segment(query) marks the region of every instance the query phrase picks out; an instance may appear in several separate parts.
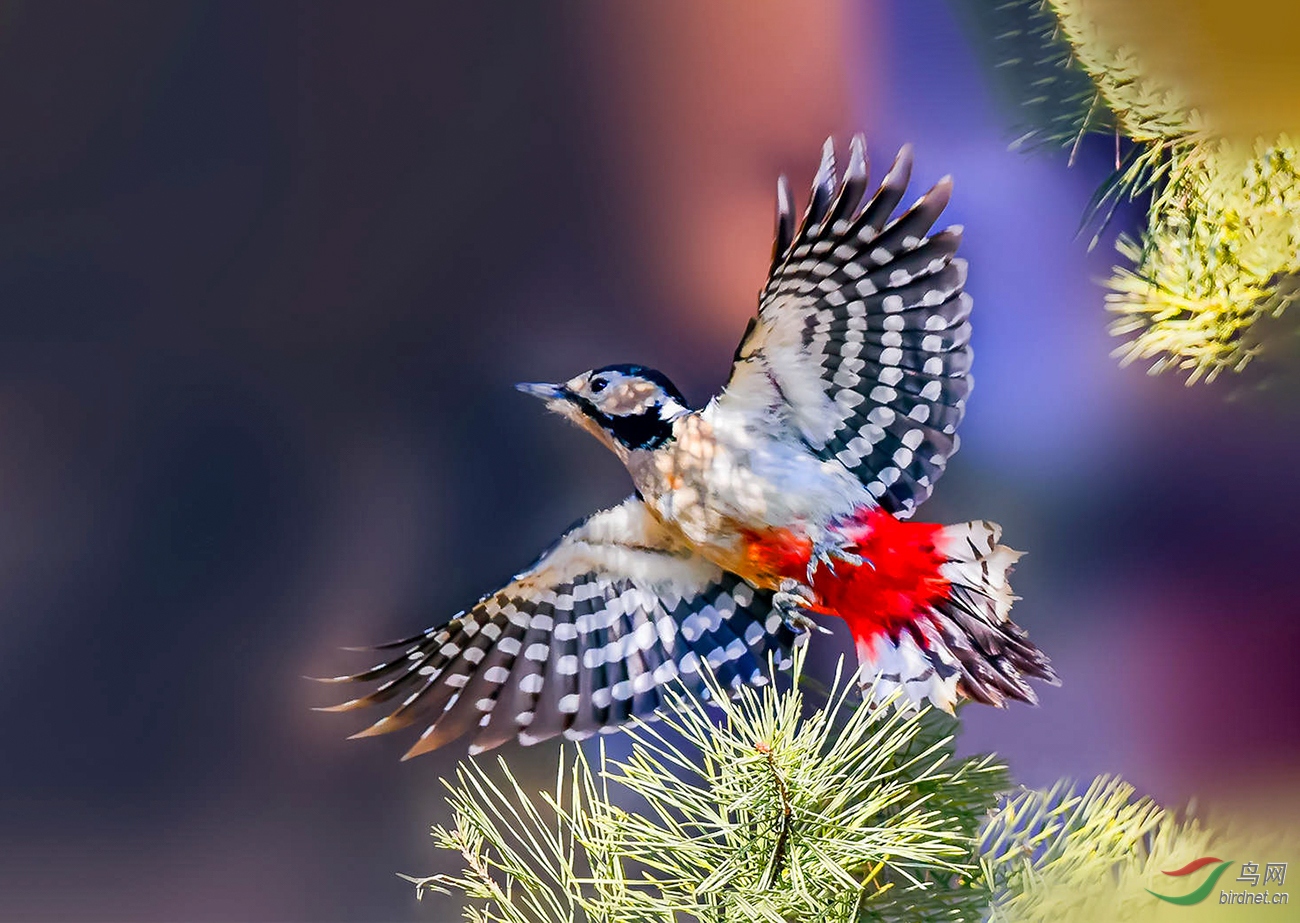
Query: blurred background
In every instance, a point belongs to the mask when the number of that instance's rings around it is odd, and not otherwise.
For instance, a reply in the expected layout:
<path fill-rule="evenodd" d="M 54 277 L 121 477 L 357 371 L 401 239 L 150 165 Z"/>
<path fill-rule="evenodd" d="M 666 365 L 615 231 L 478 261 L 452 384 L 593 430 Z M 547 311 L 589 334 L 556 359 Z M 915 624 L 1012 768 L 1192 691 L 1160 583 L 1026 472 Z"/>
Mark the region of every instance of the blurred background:
<path fill-rule="evenodd" d="M 457 747 L 399 764 L 409 739 L 343 740 L 363 722 L 309 711 L 336 693 L 301 679 L 369 666 L 374 656 L 337 650 L 412 633 L 449 616 L 527 562 L 568 523 L 627 494 L 626 474 L 601 447 L 510 388 L 621 360 L 658 366 L 701 402 L 722 382 L 768 263 L 777 173 L 806 190 L 824 137 L 865 130 L 878 173 L 903 141 L 916 143 L 919 186 L 951 172 L 958 183 L 948 219 L 966 225 L 978 382 L 957 456 L 924 518 L 995 518 L 1026 556 L 1017 572 L 1018 620 L 1052 656 L 1064 682 L 1035 709 L 966 710 L 963 751 L 998 750 L 1026 785 L 1116 771 L 1168 804 L 1198 803 L 1294 822 L 1300 749 L 1300 612 L 1296 589 L 1300 410 L 1278 369 L 1198 388 L 1115 366 L 1098 284 L 1114 260 L 1107 240 L 1091 254 L 1075 233 L 1090 196 L 1114 164 L 1108 141 L 1085 144 L 1071 169 L 1064 154 L 1008 152 L 1013 116 L 994 93 L 973 35 L 943 0 L 518 5 L 133 3 L 64 5 L 0 3 L 0 772 L 0 918 L 16 920 L 450 920 L 454 903 L 416 897 L 394 874 L 438 871 L 427 827 L 446 820 L 438 780 L 463 753 Z M 1132 227 L 1138 211 L 1120 214 L 1111 232 Z"/>

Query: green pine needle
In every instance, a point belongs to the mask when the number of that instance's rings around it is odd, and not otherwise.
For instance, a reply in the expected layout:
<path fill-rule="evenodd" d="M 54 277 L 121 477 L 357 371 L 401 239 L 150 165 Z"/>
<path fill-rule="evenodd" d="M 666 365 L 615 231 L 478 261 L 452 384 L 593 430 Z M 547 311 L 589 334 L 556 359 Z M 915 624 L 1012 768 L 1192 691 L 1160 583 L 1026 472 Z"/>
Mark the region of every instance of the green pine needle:
<path fill-rule="evenodd" d="M 1272 856 L 1275 862 L 1298 854 L 1296 835 L 1239 828 L 1210 831 L 1196 819 L 1178 816 L 1145 798 L 1135 798 L 1133 787 L 1116 778 L 1103 776 L 1084 789 L 1064 781 L 1046 791 L 1023 791 L 1007 796 L 990 818 L 980 838 L 981 863 L 993 897 L 989 923 L 1095 923 L 1114 920 L 1177 921 L 1206 918 L 1219 919 L 1223 909 L 1210 901 L 1194 912 L 1161 901 L 1152 894 L 1187 894 L 1189 883 L 1166 874 L 1204 856 L 1218 856 L 1227 860 Z"/>
<path fill-rule="evenodd" d="M 1115 778 L 1101 777 L 1084 789 L 1065 781 L 1045 791 L 1006 792 L 1006 770 L 990 757 L 956 759 L 951 748 L 957 721 L 939 713 L 860 705 L 855 679 L 837 674 L 824 707 L 813 709 L 798 684 L 724 689 L 708 676 L 711 705 L 680 690 L 672 713 L 659 723 L 634 726 L 629 756 L 616 760 L 599 747 L 594 766 L 579 748 L 562 758 L 552 792 L 527 791 L 504 760 L 463 762 L 448 788 L 453 824 L 433 828 L 436 846 L 460 856 L 461 871 L 411 880 L 420 895 L 431 890 L 463 897 L 463 917 L 474 923 L 647 923 L 820 920 L 868 923 L 936 923 L 940 921 L 1091 923 L 1101 920 L 1162 920 L 1169 907 L 1150 893 L 1186 893 L 1164 873 L 1207 855 L 1288 858 L 1298 854 L 1295 836 L 1211 833 L 1196 820 L 1175 816 Z M 796 681 L 804 666 L 801 650 L 795 664 Z"/>
<path fill-rule="evenodd" d="M 1114 351 L 1123 364 L 1149 360 L 1151 373 L 1174 369 L 1186 375 L 1189 384 L 1243 369 L 1260 350 L 1251 333 L 1259 318 L 1280 315 L 1300 289 L 1300 156 L 1288 136 L 1243 142 L 1221 138 L 1179 90 L 1146 72 L 1140 55 L 1102 33 L 1081 0 L 1010 0 L 992 5 L 962 0 L 962 5 L 983 28 L 998 61 L 994 73 L 1014 78 L 1006 82 L 1019 96 L 1018 120 L 1030 123 L 1021 141 L 1075 146 L 1086 132 L 1116 133 L 1117 168 L 1091 201 L 1083 225 L 1096 228 L 1092 246 L 1120 202 L 1150 195 L 1147 225 L 1137 242 L 1122 236 L 1116 244 L 1127 265 L 1117 266 L 1108 286 L 1107 308 L 1117 315 L 1109 329 L 1126 341 Z M 1122 158 L 1119 145 L 1121 135 L 1132 145 Z"/>
<path fill-rule="evenodd" d="M 782 921 L 810 918 L 838 921 L 979 920 L 989 903 L 974 851 L 974 838 L 997 793 L 1006 787 L 1005 770 L 991 758 L 955 759 L 952 749 L 953 719 L 926 712 L 860 705 L 854 677 L 837 675 L 825 707 L 810 709 L 799 686 L 723 689 L 709 677 L 710 704 L 678 688 L 666 718 L 654 724 L 638 724 L 629 731 L 633 746 L 627 759 L 613 759 L 601 748 L 594 768 L 580 750 L 563 762 L 553 795 L 526 793 L 501 759 L 493 769 L 468 760 L 448 785 L 454 824 L 434 829 L 436 845 L 459 853 L 465 865 L 460 873 L 413 880 L 419 889 L 463 893 L 466 919 L 494 923 L 588 920 L 667 921 L 688 917 L 708 921 Z"/>
<path fill-rule="evenodd" d="M 1264 315 L 1279 315 L 1296 296 L 1295 278 L 1300 266 L 1300 153 L 1286 135 L 1271 143 L 1257 141 L 1253 146 L 1227 141 L 1180 145 L 1171 159 L 1167 179 L 1152 202 L 1148 227 L 1140 243 L 1122 238 L 1119 250 L 1133 262 L 1133 269 L 1118 268 L 1109 284 L 1108 309 L 1117 314 L 1111 332 L 1130 339 L 1115 351 L 1124 363 L 1153 358 L 1152 373 L 1171 367 L 1187 372 L 1189 384 L 1203 378 L 1211 380 L 1225 370 L 1241 371 L 1259 349 L 1249 336 L 1252 325 Z"/>
<path fill-rule="evenodd" d="M 1089 76 L 1080 65 L 1050 5 L 1043 0 L 956 0 L 956 6 L 977 38 L 977 49 L 989 64 L 995 88 L 1013 103 L 1015 139 L 1011 147 L 1026 149 L 1051 146 L 1073 148 L 1086 132 L 1113 130 L 1113 119 Z"/>

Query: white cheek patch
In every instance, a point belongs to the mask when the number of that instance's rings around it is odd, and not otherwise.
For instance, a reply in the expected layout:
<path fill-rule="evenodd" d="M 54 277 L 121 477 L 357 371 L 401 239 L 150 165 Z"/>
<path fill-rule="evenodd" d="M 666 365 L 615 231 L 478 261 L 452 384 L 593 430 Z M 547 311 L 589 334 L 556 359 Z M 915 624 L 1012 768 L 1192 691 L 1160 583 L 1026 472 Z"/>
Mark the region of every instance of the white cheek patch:
<path fill-rule="evenodd" d="M 638 379 L 623 379 L 612 384 L 600 395 L 595 396 L 597 407 L 608 416 L 633 416 L 644 412 L 654 405 L 659 394 L 659 388 L 651 382 Z"/>

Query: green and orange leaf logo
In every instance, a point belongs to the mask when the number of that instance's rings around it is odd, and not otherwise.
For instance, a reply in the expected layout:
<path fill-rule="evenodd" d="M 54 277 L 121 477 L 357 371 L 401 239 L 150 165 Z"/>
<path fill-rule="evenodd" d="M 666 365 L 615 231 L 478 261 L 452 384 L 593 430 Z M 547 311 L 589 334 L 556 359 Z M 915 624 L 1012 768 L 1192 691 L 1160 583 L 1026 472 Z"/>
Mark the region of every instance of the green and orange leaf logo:
<path fill-rule="evenodd" d="M 1193 905 L 1201 902 L 1211 893 L 1225 869 L 1232 864 L 1232 860 L 1223 861 L 1216 857 L 1201 857 L 1176 870 L 1162 872 L 1170 877 L 1184 877 L 1192 875 L 1209 865 L 1218 864 L 1216 868 L 1210 873 L 1199 887 L 1187 894 L 1173 896 L 1161 894 L 1147 889 L 1150 894 L 1163 901 L 1179 905 Z"/>

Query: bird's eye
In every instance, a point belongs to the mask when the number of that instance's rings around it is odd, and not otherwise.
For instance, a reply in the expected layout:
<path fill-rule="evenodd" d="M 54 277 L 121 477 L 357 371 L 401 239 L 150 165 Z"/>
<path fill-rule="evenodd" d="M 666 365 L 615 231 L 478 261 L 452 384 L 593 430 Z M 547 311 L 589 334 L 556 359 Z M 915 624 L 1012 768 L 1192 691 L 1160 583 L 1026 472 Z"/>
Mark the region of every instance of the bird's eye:
<path fill-rule="evenodd" d="M 589 390 L 594 394 L 599 393 L 605 389 L 608 383 L 604 378 L 595 378 L 590 381 Z"/>

